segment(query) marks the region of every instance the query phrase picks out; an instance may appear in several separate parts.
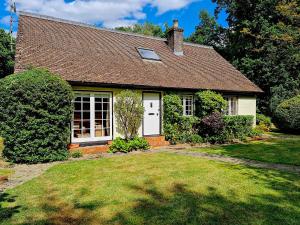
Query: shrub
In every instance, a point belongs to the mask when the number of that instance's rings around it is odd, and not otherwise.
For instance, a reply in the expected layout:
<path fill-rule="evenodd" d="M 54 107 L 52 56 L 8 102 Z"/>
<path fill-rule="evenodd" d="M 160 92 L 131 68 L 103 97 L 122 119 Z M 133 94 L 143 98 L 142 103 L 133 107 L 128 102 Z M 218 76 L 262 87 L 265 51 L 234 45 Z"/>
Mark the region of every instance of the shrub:
<path fill-rule="evenodd" d="M 144 112 L 144 108 L 142 104 L 142 100 L 140 94 L 136 92 L 128 90 L 124 90 L 126 91 L 121 91 L 119 95 L 117 97 L 116 101 L 114 105 L 114 110 L 117 123 L 117 128 L 120 134 L 124 135 L 125 139 L 129 139 L 134 137 L 138 134 L 138 130 L 141 125 L 142 120 Z"/>
<path fill-rule="evenodd" d="M 275 111 L 274 118 L 274 122 L 279 129 L 285 132 L 299 133 L 300 131 L 300 95 L 298 95 L 288 100 L 284 101 L 278 105 Z"/>
<path fill-rule="evenodd" d="M 124 140 L 126 139 L 117 138 L 114 140 L 109 148 L 109 152 L 112 153 L 120 152 L 127 153 L 132 151 L 141 150 L 147 150 L 150 148 L 149 144 L 145 138 L 137 137 L 132 138 L 134 139 L 130 139 Z"/>
<path fill-rule="evenodd" d="M 196 116 L 199 116 L 197 117 L 202 118 L 215 112 L 223 112 L 227 107 L 227 102 L 222 96 L 222 95 L 212 91 L 200 91 L 196 93 Z"/>
<path fill-rule="evenodd" d="M 183 107 L 181 98 L 178 95 L 174 94 L 168 94 L 170 95 L 166 95 L 163 97 L 164 107 L 164 124 L 174 124 L 180 122 L 182 118 L 183 114 Z"/>
<path fill-rule="evenodd" d="M 150 148 L 149 144 L 145 138 L 137 137 L 134 138 L 128 142 L 130 147 L 131 152 L 132 151 L 137 150 L 148 150 Z"/>
<path fill-rule="evenodd" d="M 187 137 L 189 136 L 197 133 L 195 126 L 198 122 L 198 118 L 197 117 L 189 116 L 184 116 L 183 113 L 182 99 L 177 95 L 175 94 L 164 95 L 164 133 L 166 137 L 166 140 L 170 141 L 171 144 L 175 144 L 178 142 L 183 143 L 187 142 Z"/>
<path fill-rule="evenodd" d="M 236 139 L 243 140 L 247 137 L 252 135 L 251 134 L 253 127 L 253 123 L 254 117 L 252 116 L 243 115 L 240 115 L 236 116 L 224 116 L 224 125 L 225 123 L 224 135 L 227 136 L 226 140 L 232 140 Z"/>
<path fill-rule="evenodd" d="M 5 147 L 3 153 L 8 160 L 18 163 L 31 163 L 46 162 L 60 160 L 65 160 L 68 156 L 67 146 L 70 141 L 70 122 L 72 117 L 73 107 L 72 103 L 73 97 L 72 87 L 58 76 L 54 75 L 47 71 L 42 69 L 32 69 L 21 73 L 12 75 L 0 80 L 0 134 L 5 140 Z"/>
<path fill-rule="evenodd" d="M 190 134 L 192 135 L 188 135 L 186 139 L 186 142 L 192 144 L 196 144 L 203 143 L 203 139 L 200 135 L 196 134 Z"/>
<path fill-rule="evenodd" d="M 72 152 L 71 151 L 70 156 L 73 158 L 81 158 L 83 155 L 81 151 L 77 150 Z"/>
<path fill-rule="evenodd" d="M 269 132 L 271 128 L 272 125 L 271 118 L 266 116 L 262 114 L 256 114 L 256 121 L 257 129 L 258 129 L 265 132 Z"/>
<path fill-rule="evenodd" d="M 213 112 L 213 113 L 209 115 L 204 117 L 201 121 L 199 125 L 199 132 L 202 137 L 204 137 L 206 141 L 214 143 L 220 143 L 224 142 L 222 134 L 223 134 L 225 126 L 222 113 L 217 112 Z"/>

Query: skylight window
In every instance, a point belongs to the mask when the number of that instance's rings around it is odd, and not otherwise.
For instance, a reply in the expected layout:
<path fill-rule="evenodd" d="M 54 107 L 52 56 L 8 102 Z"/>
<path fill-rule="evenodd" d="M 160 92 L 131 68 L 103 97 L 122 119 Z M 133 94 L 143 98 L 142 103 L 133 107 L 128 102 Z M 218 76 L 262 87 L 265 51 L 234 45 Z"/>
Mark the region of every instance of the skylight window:
<path fill-rule="evenodd" d="M 143 59 L 152 60 L 158 61 L 162 60 L 160 58 L 155 51 L 151 49 L 141 48 L 137 48 L 138 51 L 140 55 Z"/>

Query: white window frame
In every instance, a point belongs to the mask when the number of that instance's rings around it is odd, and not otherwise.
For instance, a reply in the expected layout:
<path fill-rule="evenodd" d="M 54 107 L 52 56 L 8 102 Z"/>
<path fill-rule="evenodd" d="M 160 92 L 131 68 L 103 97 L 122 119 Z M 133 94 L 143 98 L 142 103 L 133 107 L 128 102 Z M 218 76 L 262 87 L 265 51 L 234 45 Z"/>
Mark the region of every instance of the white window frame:
<path fill-rule="evenodd" d="M 193 116 L 194 112 L 194 99 L 193 95 L 182 95 L 183 111 L 183 115 L 186 116 Z M 187 114 L 186 107 L 186 102 L 187 98 L 191 98 L 191 114 L 189 114 L 191 115 Z"/>
<path fill-rule="evenodd" d="M 227 100 L 228 104 L 227 110 L 226 111 L 226 115 L 233 116 L 238 115 L 238 102 L 239 98 L 236 96 L 225 96 L 224 98 Z M 236 109 L 234 114 L 232 111 L 232 104 L 231 106 L 232 101 L 236 101 Z"/>
<path fill-rule="evenodd" d="M 112 140 L 113 125 L 112 120 L 113 103 L 112 98 L 112 93 L 110 92 L 75 92 L 75 96 L 78 95 L 83 95 L 90 96 L 90 131 L 91 137 L 87 138 L 75 138 L 74 135 L 74 126 L 73 128 L 74 122 L 74 112 L 73 115 L 72 121 L 71 125 L 72 137 L 71 139 L 72 143 L 81 143 L 88 142 L 105 141 Z M 97 95 L 102 95 L 100 94 L 105 94 L 109 95 L 109 103 L 110 117 L 110 134 L 109 136 L 99 137 L 95 137 L 95 95 L 97 98 Z"/>

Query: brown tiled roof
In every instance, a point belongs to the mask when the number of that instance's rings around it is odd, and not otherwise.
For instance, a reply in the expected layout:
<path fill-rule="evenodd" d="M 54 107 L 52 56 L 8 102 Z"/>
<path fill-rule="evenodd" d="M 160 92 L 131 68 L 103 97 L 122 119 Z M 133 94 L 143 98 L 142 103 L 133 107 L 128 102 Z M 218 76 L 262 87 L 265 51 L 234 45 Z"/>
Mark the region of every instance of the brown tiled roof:
<path fill-rule="evenodd" d="M 59 74 L 67 81 L 80 83 L 117 86 L 128 86 L 160 88 L 195 89 L 207 89 L 237 92 L 260 92 L 262 91 L 224 59 L 211 47 L 190 44 L 184 43 L 184 56 L 176 56 L 168 46 L 165 39 L 148 37 L 92 27 L 87 25 L 33 14 L 21 13 L 19 19 L 19 27 L 17 41 L 15 73 L 21 71 L 29 66 L 42 67 Z M 154 49 L 161 58 L 161 62 L 154 62 L 143 60 L 137 51 L 138 47 Z"/>

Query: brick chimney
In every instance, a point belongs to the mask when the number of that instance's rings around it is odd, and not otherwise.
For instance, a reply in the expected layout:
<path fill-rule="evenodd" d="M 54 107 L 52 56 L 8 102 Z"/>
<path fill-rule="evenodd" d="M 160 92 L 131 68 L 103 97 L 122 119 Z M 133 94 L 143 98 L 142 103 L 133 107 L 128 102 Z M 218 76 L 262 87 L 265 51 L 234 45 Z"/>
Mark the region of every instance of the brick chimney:
<path fill-rule="evenodd" d="M 182 56 L 183 54 L 183 32 L 184 30 L 178 27 L 178 20 L 173 20 L 173 27 L 168 31 L 167 38 L 168 45 L 173 51 L 175 55 Z"/>

